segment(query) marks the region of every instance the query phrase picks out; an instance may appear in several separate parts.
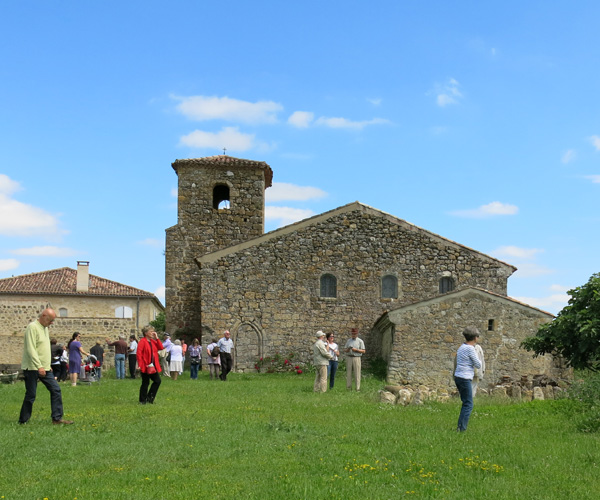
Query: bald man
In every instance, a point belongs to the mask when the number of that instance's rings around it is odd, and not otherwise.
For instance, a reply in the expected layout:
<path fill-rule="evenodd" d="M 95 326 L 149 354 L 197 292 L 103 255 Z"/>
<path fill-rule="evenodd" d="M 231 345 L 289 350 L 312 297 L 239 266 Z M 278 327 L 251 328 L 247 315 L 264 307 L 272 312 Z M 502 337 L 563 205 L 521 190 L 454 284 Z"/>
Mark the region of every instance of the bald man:
<path fill-rule="evenodd" d="M 51 370 L 51 348 L 49 334 L 49 327 L 57 316 L 53 309 L 47 308 L 42 312 L 37 320 L 30 323 L 26 329 L 24 339 L 24 349 L 21 367 L 24 375 L 26 391 L 19 418 L 19 424 L 26 424 L 31 417 L 34 401 L 35 403 L 38 380 L 42 382 L 50 393 L 51 403 L 51 415 L 53 424 L 59 425 L 64 424 L 72 424 L 72 421 L 63 420 L 63 409 L 61 389 Z"/>

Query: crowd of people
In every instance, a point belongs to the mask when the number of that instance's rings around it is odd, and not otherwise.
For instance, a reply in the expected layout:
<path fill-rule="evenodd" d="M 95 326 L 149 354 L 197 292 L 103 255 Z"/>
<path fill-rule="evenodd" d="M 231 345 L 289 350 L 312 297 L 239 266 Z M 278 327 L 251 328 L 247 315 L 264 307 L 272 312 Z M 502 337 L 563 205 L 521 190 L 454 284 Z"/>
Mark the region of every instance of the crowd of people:
<path fill-rule="evenodd" d="M 329 389 L 333 389 L 339 362 L 340 354 L 339 346 L 335 341 L 335 335 L 331 333 L 326 334 L 320 330 L 316 334 L 317 339 L 313 346 L 313 363 L 316 373 L 314 385 L 314 392 L 326 392 L 329 384 Z M 343 349 L 346 357 L 346 369 L 347 375 L 346 384 L 347 390 L 352 390 L 354 385 L 356 392 L 360 391 L 361 373 L 361 360 L 366 351 L 364 341 L 358 337 L 358 328 L 351 328 L 351 336 L 347 341 Z"/>
<path fill-rule="evenodd" d="M 56 317 L 55 311 L 47 307 L 37 319 L 28 325 L 25 332 L 22 365 L 26 391 L 18 422 L 24 424 L 30 419 L 39 381 L 50 391 L 52 421 L 56 424 L 70 424 L 74 422 L 63 419 L 62 395 L 59 382 L 65 381 L 67 371 L 72 386 L 76 386 L 78 378 L 87 368 L 92 369 L 100 379 L 105 350 L 99 340 L 88 353 L 83 349 L 80 332 L 74 332 L 66 347 L 49 337 L 49 327 Z M 169 333 L 164 333 L 162 342 L 153 326 L 142 327 L 142 339 L 138 340 L 131 334 L 128 345 L 123 334 L 115 341 L 106 338 L 106 344 L 115 348 L 115 363 L 117 379 L 125 379 L 125 361 L 128 356 L 130 378 L 135 379 L 138 368 L 142 380 L 139 392 L 139 403 L 143 405 L 154 402 L 161 383 L 161 374 L 176 380 L 183 372 L 187 352 L 190 360 L 190 378 L 197 381 L 202 365 L 202 347 L 198 339 L 194 339 L 189 349 L 183 338 L 172 341 Z M 346 358 L 346 389 L 360 391 L 361 381 L 361 360 L 366 351 L 364 341 L 358 337 L 358 329 L 353 327 L 341 352 L 333 333 L 326 334 L 320 329 L 316 334 L 316 340 L 312 347 L 315 371 L 314 392 L 324 392 L 334 388 L 336 374 L 342 350 Z M 455 358 L 454 379 L 462 404 L 457 426 L 458 433 L 466 431 L 473 406 L 473 398 L 477 390 L 477 385 L 485 373 L 485 363 L 482 348 L 478 345 L 479 331 L 473 327 L 468 327 L 462 332 L 466 342 L 459 347 Z M 225 331 L 221 339 L 212 338 L 206 350 L 210 379 L 225 381 L 232 368 L 232 356 L 234 344 L 229 331 Z"/>

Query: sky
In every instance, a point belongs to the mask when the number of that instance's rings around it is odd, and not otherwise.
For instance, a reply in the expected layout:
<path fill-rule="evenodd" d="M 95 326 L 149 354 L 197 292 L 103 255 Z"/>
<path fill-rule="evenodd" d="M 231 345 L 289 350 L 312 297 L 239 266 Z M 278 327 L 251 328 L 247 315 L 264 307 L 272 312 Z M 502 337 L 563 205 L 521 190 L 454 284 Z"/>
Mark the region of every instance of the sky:
<path fill-rule="evenodd" d="M 596 1 L 351 1 L 157 1 L 1 0 L 0 13 L 0 278 L 77 265 L 77 260 L 90 261 L 90 273 L 154 293 L 164 302 L 165 229 L 177 223 L 177 177 L 170 164 L 175 160 L 224 154 L 268 163 L 274 171 L 273 187 L 266 190 L 266 231 L 357 201 L 518 267 L 508 283 L 508 296 L 555 314 L 568 303 L 568 290 L 582 285 L 599 270 L 600 224 L 600 4 Z"/>

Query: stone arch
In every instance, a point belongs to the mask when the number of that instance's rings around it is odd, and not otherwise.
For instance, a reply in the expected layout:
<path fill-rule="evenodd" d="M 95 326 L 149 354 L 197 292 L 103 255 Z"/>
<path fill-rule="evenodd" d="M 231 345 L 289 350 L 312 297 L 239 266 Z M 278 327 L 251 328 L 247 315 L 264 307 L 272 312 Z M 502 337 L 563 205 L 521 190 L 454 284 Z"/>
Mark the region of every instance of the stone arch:
<path fill-rule="evenodd" d="M 374 359 L 381 358 L 386 362 L 388 369 L 388 375 L 390 370 L 391 365 L 394 365 L 395 357 L 396 353 L 394 351 L 395 333 L 395 325 L 389 319 L 389 318 L 386 312 L 373 326 L 371 330 L 369 350 L 371 355 L 370 358 Z"/>
<path fill-rule="evenodd" d="M 237 372 L 253 372 L 256 360 L 263 355 L 263 334 L 262 329 L 255 324 L 250 322 L 243 322 L 234 327 L 233 338 L 235 348 L 234 353 L 234 370 Z"/>

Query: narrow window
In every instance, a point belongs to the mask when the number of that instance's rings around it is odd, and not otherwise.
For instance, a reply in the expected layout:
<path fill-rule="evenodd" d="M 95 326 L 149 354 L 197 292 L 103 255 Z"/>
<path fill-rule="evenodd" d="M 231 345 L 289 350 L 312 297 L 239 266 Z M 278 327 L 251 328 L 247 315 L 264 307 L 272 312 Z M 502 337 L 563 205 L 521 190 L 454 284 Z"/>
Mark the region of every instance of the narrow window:
<path fill-rule="evenodd" d="M 398 298 L 398 284 L 396 276 L 391 275 L 387 275 L 382 278 L 381 298 Z"/>
<path fill-rule="evenodd" d="M 59 317 L 68 317 L 68 312 L 67 308 L 60 308 L 59 311 Z"/>
<path fill-rule="evenodd" d="M 132 318 L 133 316 L 133 309 L 127 306 L 120 306 L 115 309 L 115 317 L 118 318 Z"/>
<path fill-rule="evenodd" d="M 488 331 L 494 331 L 495 321 L 494 319 L 489 319 L 488 322 Z"/>
<path fill-rule="evenodd" d="M 333 297 L 333 298 L 337 297 L 337 281 L 336 277 L 330 274 L 325 274 L 321 277 L 320 284 L 320 296 L 323 297 Z"/>
<path fill-rule="evenodd" d="M 214 187 L 213 192 L 213 209 L 226 209 L 230 208 L 230 195 L 229 186 L 221 184 L 219 184 Z"/>
<path fill-rule="evenodd" d="M 454 281 L 452 278 L 448 277 L 444 277 L 440 279 L 439 286 L 439 293 L 441 294 L 449 292 L 453 290 L 454 290 L 455 286 Z"/>

